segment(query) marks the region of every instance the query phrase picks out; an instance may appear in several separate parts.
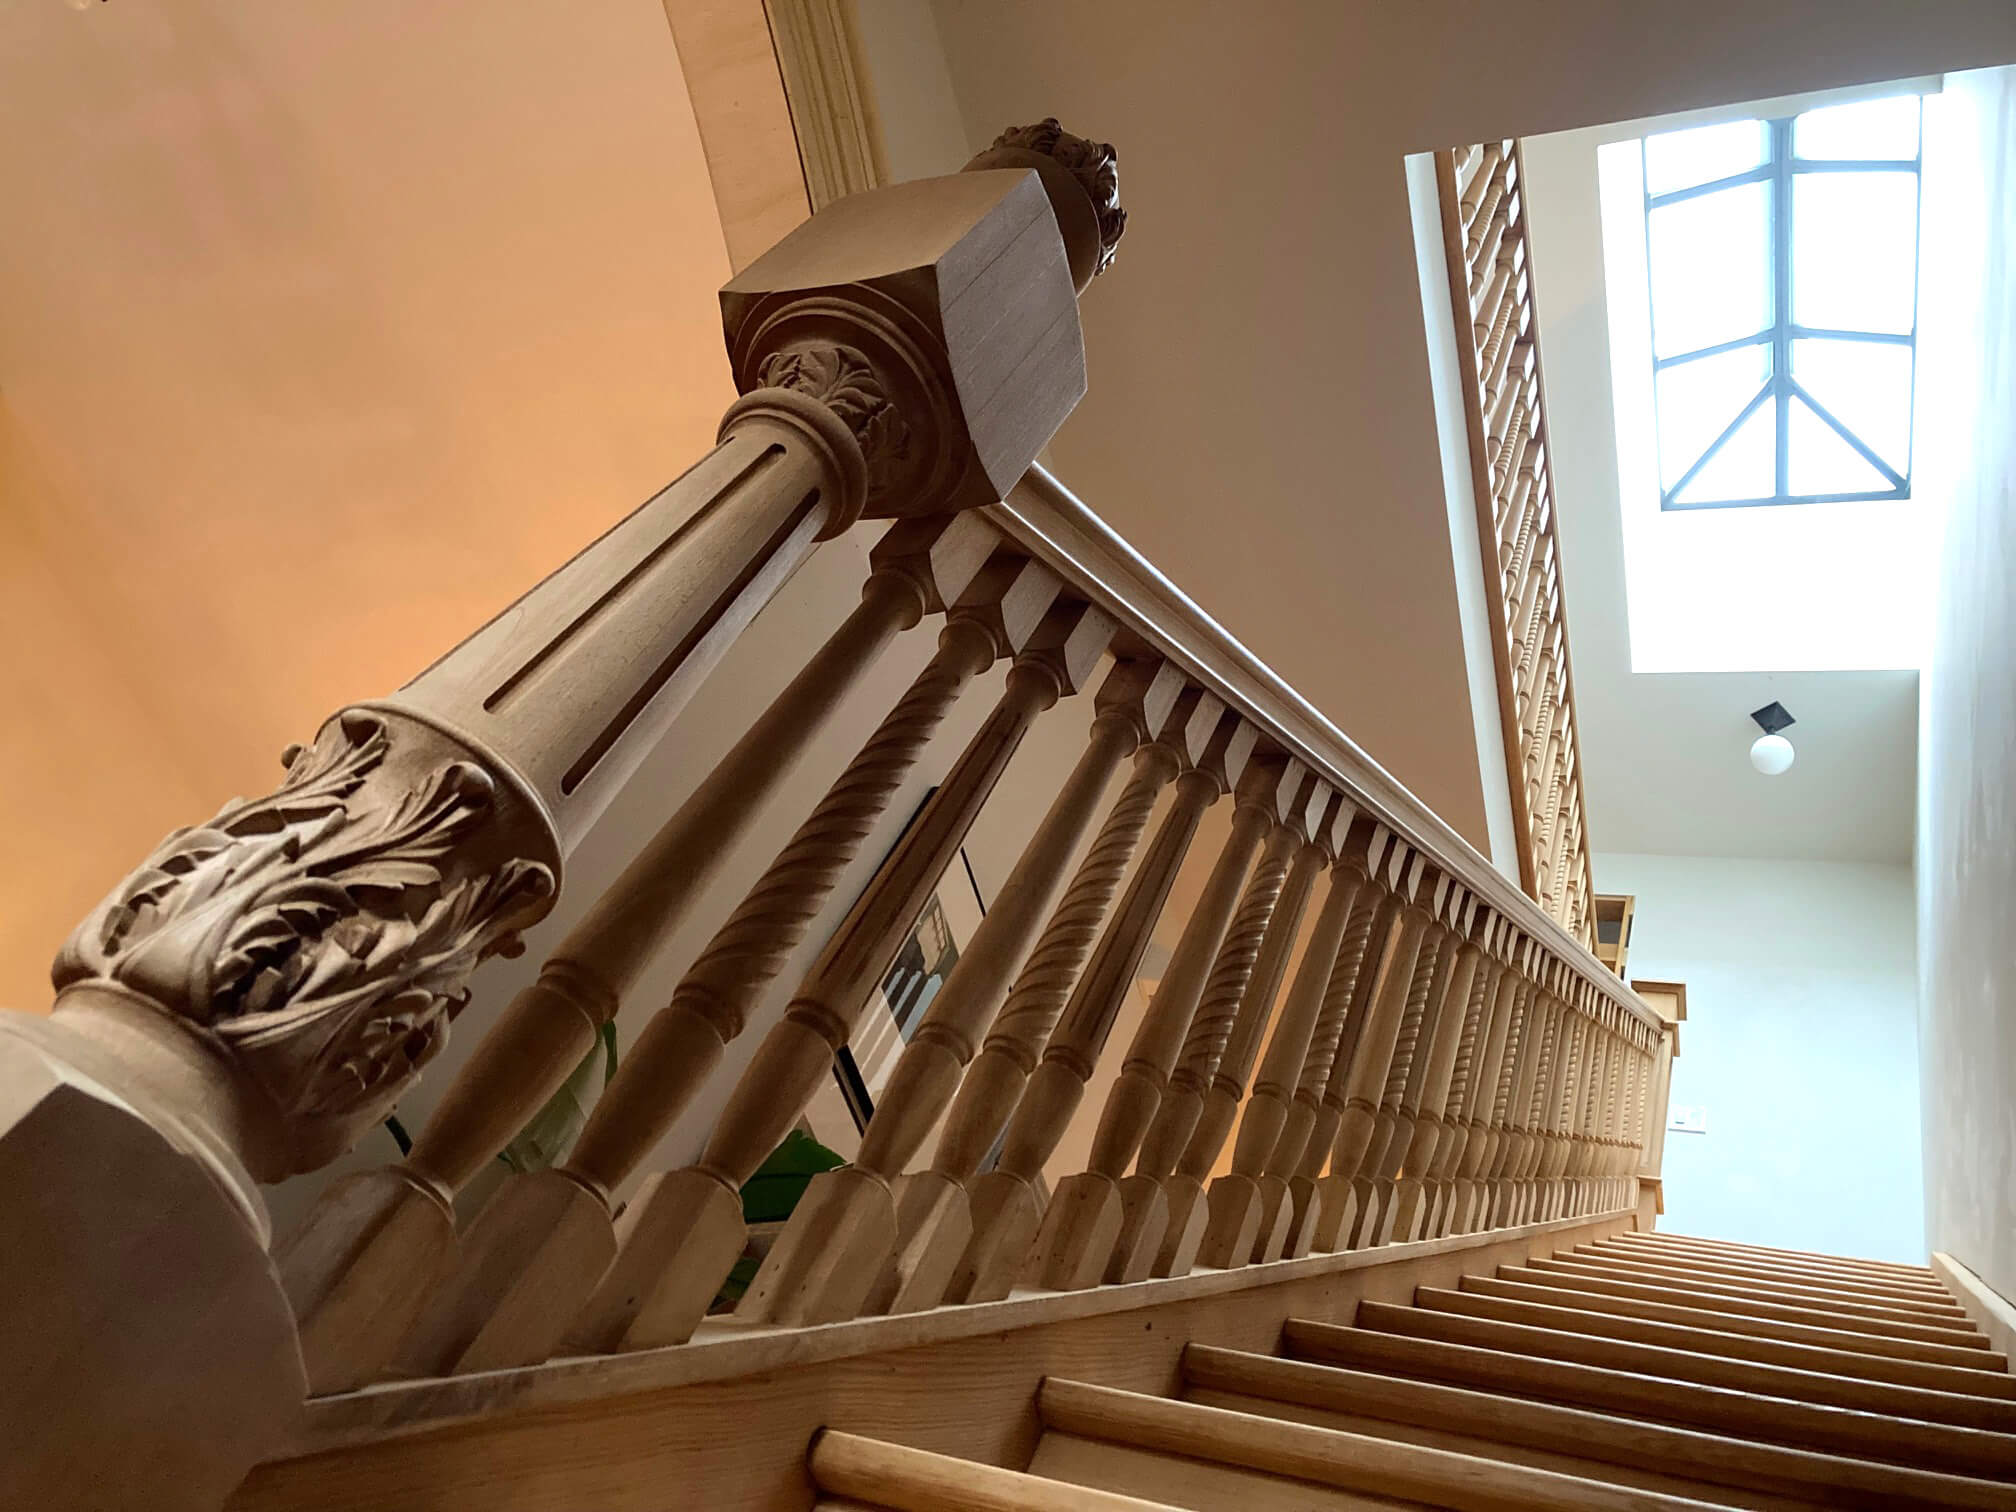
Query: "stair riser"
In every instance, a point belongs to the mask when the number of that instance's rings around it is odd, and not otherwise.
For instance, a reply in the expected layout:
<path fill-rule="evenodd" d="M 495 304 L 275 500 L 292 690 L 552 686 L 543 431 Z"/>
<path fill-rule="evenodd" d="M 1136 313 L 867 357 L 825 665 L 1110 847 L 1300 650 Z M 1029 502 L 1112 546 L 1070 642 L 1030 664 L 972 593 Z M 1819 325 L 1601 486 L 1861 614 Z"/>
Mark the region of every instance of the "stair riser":
<path fill-rule="evenodd" d="M 1516 1278 L 1519 1269 L 1505 1266 L 1498 1277 L 1466 1277 L 1461 1284 L 1466 1291 L 1518 1301 L 1608 1313 L 1725 1332 L 1742 1333 L 1887 1358 L 1943 1365 L 1990 1375 L 2006 1373 L 2001 1357 L 1986 1350 L 1892 1338 L 1835 1327 L 1776 1320 L 1716 1308 L 1711 1299 L 1697 1299 L 1699 1306 L 1639 1300 L 1588 1289 L 1551 1285 Z"/>
<path fill-rule="evenodd" d="M 1967 1394 L 2003 1401 L 2016 1400 L 2016 1377 L 1858 1354 L 1852 1352 L 1575 1308 L 1483 1295 L 1467 1289 L 1455 1292 L 1425 1287 L 1417 1296 L 1417 1306 L 1449 1313 L 1580 1334 L 1588 1334 L 1708 1355 L 1943 1392 Z"/>
<path fill-rule="evenodd" d="M 1396 1425 L 1477 1436 L 1477 1441 L 1573 1456 L 1769 1496 L 1793 1498 L 1802 1506 L 1818 1501 L 1893 1509 L 1918 1505 L 2006 1509 L 2008 1488 L 1909 1468 L 1763 1443 L 1741 1437 L 1421 1380 L 1399 1373 L 1321 1365 L 1194 1345 L 1185 1354 L 1185 1376 L 1192 1390 L 1234 1396 L 1250 1404 L 1247 1410 L 1285 1414 L 1313 1422 L 1318 1414 L 1370 1414 Z M 1711 1503 L 1733 1499 L 1726 1489 L 1694 1492 Z"/>

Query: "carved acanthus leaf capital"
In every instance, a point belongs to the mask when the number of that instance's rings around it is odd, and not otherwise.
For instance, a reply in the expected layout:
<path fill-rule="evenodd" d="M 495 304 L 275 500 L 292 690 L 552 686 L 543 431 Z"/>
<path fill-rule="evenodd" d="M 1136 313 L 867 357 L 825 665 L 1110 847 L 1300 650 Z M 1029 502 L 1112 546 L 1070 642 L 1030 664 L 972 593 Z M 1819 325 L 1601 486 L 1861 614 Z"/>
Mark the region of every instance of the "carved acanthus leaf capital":
<path fill-rule="evenodd" d="M 892 475 L 910 455 L 911 429 L 870 359 L 855 347 L 837 343 L 795 345 L 765 357 L 757 370 L 762 385 L 794 391 L 820 402 L 841 420 L 860 446 L 868 471 L 868 485 L 871 496 L 887 487 Z"/>
<path fill-rule="evenodd" d="M 57 956 L 52 975 L 59 992 L 89 984 L 117 986 L 196 1026 L 264 1103 L 277 1148 L 243 1152 L 254 1174 L 266 1180 L 324 1164 L 384 1113 L 445 1040 L 447 1024 L 467 999 L 467 975 L 485 955 L 515 950 L 516 930 L 545 913 L 556 891 L 555 859 L 546 845 L 498 834 L 498 782 L 424 727 L 394 731 L 391 716 L 354 709 L 329 722 L 311 747 L 289 749 L 287 778 L 273 795 L 231 803 L 205 825 L 174 832 L 81 923 Z"/>

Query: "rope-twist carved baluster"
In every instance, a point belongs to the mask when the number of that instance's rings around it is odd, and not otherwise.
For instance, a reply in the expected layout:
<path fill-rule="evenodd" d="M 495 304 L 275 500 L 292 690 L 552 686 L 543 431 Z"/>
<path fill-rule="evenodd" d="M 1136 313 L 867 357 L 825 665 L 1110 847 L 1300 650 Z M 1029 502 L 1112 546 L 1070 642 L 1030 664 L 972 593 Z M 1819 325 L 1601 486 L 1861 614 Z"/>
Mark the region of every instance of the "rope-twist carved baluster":
<path fill-rule="evenodd" d="M 1038 1056 L 1052 1032 L 1094 944 L 1107 911 L 1170 773 L 1145 763 L 1137 767 L 1105 821 L 1012 988 L 986 1046 L 1012 1056 L 1025 1074 L 1033 1070 Z"/>
<path fill-rule="evenodd" d="M 1356 902 L 1326 988 L 1321 1010 L 1304 1062 L 1296 1095 L 1310 1102 L 1325 1097 L 1333 1084 L 1342 1085 L 1337 1062 L 1346 1027 L 1346 1020 L 1368 949 L 1380 901 L 1375 889 L 1367 888 Z"/>
<path fill-rule="evenodd" d="M 1272 846 L 1256 867 L 1240 907 L 1220 949 L 1170 1083 L 1172 1091 L 1201 1092 L 1213 1077 L 1229 1040 L 1243 993 L 1292 860 L 1292 847 Z"/>
<path fill-rule="evenodd" d="M 984 630 L 955 621 L 947 627 L 939 651 L 685 975 L 674 994 L 674 1004 L 713 1018 L 726 1038 L 739 1033 L 751 1005 L 784 966 L 966 684 L 993 656 Z"/>

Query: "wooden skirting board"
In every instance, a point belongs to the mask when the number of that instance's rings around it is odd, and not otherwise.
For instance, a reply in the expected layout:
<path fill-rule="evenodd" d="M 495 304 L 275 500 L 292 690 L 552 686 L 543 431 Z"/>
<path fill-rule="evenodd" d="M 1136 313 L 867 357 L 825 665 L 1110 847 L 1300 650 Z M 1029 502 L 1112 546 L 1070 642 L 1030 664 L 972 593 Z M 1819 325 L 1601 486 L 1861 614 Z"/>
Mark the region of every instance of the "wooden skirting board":
<path fill-rule="evenodd" d="M 2016 1361 L 2016 1304 L 1991 1287 L 1974 1271 L 1946 1252 L 1932 1252 L 1930 1267 L 1994 1347 Z"/>
<path fill-rule="evenodd" d="M 802 1471 L 807 1442 L 823 1426 L 901 1439 L 917 1447 L 1019 1469 L 1027 1464 L 1041 1429 L 1033 1401 L 1047 1375 L 1167 1395 L 1178 1388 L 1185 1343 L 1271 1352 L 1289 1316 L 1349 1322 L 1360 1300 L 1411 1302 L 1416 1286 L 1439 1286 L 1634 1227 L 1634 1213 L 1616 1213 L 1072 1293 L 1018 1293 L 1001 1302 L 792 1330 L 711 1325 L 685 1346 L 452 1378 L 387 1384 L 310 1402 L 293 1454 L 257 1468 L 228 1505 L 232 1512 L 434 1509 L 480 1496 L 485 1512 L 624 1512 L 694 1504 L 731 1512 L 768 1506 Z"/>

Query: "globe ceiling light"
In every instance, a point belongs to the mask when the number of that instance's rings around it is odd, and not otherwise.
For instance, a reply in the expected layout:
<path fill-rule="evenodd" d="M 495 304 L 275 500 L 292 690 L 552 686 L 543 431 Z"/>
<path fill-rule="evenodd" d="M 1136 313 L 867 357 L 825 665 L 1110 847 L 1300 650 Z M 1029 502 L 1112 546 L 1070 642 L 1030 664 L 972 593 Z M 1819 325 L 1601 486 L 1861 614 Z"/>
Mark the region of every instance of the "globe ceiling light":
<path fill-rule="evenodd" d="M 1762 775 L 1775 777 L 1792 768 L 1797 753 L 1791 742 L 1780 732 L 1796 722 L 1782 704 L 1775 701 L 1751 713 L 1750 717 L 1764 732 L 1751 744 L 1749 756 L 1753 768 Z"/>

